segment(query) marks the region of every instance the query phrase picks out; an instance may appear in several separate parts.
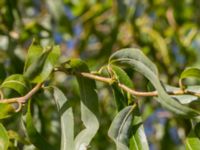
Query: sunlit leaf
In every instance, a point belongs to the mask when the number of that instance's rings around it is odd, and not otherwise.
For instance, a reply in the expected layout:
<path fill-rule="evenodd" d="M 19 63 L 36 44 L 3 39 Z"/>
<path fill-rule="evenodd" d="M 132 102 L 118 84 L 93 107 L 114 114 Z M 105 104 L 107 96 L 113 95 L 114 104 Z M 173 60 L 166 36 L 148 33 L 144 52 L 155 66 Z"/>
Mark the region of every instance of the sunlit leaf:
<path fill-rule="evenodd" d="M 159 101 L 162 105 L 164 107 L 176 114 L 180 116 L 189 117 L 187 118 L 197 117 L 200 113 L 200 112 L 188 107 L 181 104 L 169 96 L 164 89 L 159 80 L 158 76 L 158 72 L 156 66 L 143 54 L 141 50 L 132 48 L 128 48 L 115 52 L 110 58 L 110 63 L 111 63 L 123 66 L 129 67 L 137 71 L 143 75 L 148 79 L 158 92 Z"/>
<path fill-rule="evenodd" d="M 1 88 L 9 88 L 16 91 L 21 95 L 25 95 L 30 89 L 30 85 L 27 81 L 23 76 L 24 75 L 17 74 L 13 74 L 15 75 L 12 75 L 6 78 L 1 85 Z"/>
<path fill-rule="evenodd" d="M 49 150 L 56 149 L 53 146 L 48 143 L 47 142 L 40 134 L 36 129 L 34 125 L 34 124 L 31 114 L 31 101 L 28 102 L 28 107 L 26 115 L 26 120 L 25 122 L 26 126 L 26 130 L 29 138 L 32 144 L 36 147 L 41 150 Z"/>
<path fill-rule="evenodd" d="M 173 95 L 172 97 L 176 99 L 182 104 L 188 104 L 195 101 L 198 101 L 200 99 L 196 96 L 183 94 L 184 95 Z"/>
<path fill-rule="evenodd" d="M 198 150 L 199 148 L 200 143 L 200 139 L 197 137 L 196 136 L 194 133 L 194 131 L 192 130 L 187 137 L 185 142 L 186 150 Z"/>
<path fill-rule="evenodd" d="M 0 122 L 0 150 L 7 150 L 8 148 L 9 142 L 9 138 L 6 130 L 2 124 Z"/>
<path fill-rule="evenodd" d="M 139 112 L 139 109 L 136 107 L 133 113 L 134 116 L 132 124 L 132 137 L 130 139 L 130 149 L 139 150 L 149 150 L 149 147 L 146 135 L 144 131 L 144 128 L 142 118 Z"/>
<path fill-rule="evenodd" d="M 198 68 L 190 67 L 192 68 L 188 68 L 183 71 L 180 76 L 180 81 L 178 81 L 182 83 L 182 80 L 186 78 L 200 78 L 200 69 Z"/>
<path fill-rule="evenodd" d="M 133 109 L 130 105 L 119 112 L 112 122 L 112 123 L 108 131 L 108 134 L 110 138 L 114 141 L 116 145 L 116 149 L 119 150 L 129 150 L 129 138 L 131 131 L 131 126 L 133 117 L 132 112 L 133 114 Z"/>
<path fill-rule="evenodd" d="M 60 112 L 61 126 L 61 145 L 60 150 L 74 150 L 74 120 L 73 115 L 72 108 L 69 103 L 69 102 L 65 96 L 62 92 L 61 90 L 60 90 L 56 87 L 51 87 L 53 88 L 53 92 L 54 98 L 58 108 L 59 114 Z"/>
<path fill-rule="evenodd" d="M 143 126 L 142 128 L 140 127 L 142 123 L 141 120 L 140 116 L 138 116 L 138 110 L 133 106 L 128 106 L 126 107 L 118 113 L 112 122 L 108 132 L 109 137 L 115 142 L 117 150 L 129 150 L 129 145 L 131 149 L 144 150 L 148 150 L 148 144 L 146 140 L 146 137 L 144 133 Z"/>
<path fill-rule="evenodd" d="M 0 103 L 0 119 L 4 119 L 10 117 L 15 114 L 15 109 L 12 104 L 4 103 Z"/>
<path fill-rule="evenodd" d="M 190 92 L 196 93 L 200 93 L 200 86 L 198 85 L 194 85 L 190 86 L 187 86 L 186 90 Z"/>
<path fill-rule="evenodd" d="M 199 97 L 194 95 L 187 94 L 184 94 L 180 95 L 171 95 L 171 97 L 175 98 L 177 100 L 181 103 L 184 104 L 188 104 L 194 101 L 198 101 L 199 99 Z M 188 86 L 185 90 L 189 92 L 195 93 L 199 93 L 200 91 L 200 86 Z M 167 92 L 172 92 L 179 91 L 182 89 L 177 87 L 166 85 L 164 85 L 164 87 Z"/>

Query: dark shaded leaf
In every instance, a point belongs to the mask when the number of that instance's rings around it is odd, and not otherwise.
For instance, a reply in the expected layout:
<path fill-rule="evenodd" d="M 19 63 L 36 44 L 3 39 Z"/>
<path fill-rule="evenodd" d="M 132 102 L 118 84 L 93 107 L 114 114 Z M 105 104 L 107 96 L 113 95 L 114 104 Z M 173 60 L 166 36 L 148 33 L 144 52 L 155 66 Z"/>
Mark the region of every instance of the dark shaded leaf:
<path fill-rule="evenodd" d="M 34 123 L 32 119 L 31 112 L 31 101 L 28 102 L 28 107 L 26 115 L 26 121 L 25 121 L 27 133 L 30 140 L 32 144 L 36 147 L 41 150 L 49 150 L 56 149 L 48 143 L 47 142 L 43 137 L 39 134 L 34 125 Z"/>
<path fill-rule="evenodd" d="M 78 150 L 81 148 L 87 148 L 87 147 L 96 133 L 99 128 L 98 113 L 99 115 L 98 106 L 98 99 L 96 91 L 95 92 L 96 86 L 95 81 L 84 77 L 78 74 L 81 72 L 89 72 L 89 70 L 86 64 L 82 61 L 78 59 L 71 59 L 68 64 L 71 68 L 71 71 L 76 75 L 79 86 L 80 91 L 81 103 L 81 119 L 85 127 L 85 129 L 83 130 L 76 136 L 75 141 L 75 149 Z"/>
<path fill-rule="evenodd" d="M 194 130 L 197 137 L 200 139 L 200 122 L 198 122 L 195 126 Z"/>

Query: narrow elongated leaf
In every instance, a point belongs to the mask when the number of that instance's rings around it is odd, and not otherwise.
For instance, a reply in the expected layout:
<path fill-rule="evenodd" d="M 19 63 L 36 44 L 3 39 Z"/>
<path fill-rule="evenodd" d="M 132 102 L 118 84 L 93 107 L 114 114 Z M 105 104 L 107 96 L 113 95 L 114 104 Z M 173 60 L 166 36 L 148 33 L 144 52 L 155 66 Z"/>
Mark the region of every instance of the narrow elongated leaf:
<path fill-rule="evenodd" d="M 112 87 L 115 99 L 118 109 L 118 111 L 119 111 L 130 103 L 131 99 L 130 101 L 130 95 L 125 92 L 120 88 L 119 88 L 117 84 L 112 84 Z M 122 83 L 127 86 L 131 88 L 133 88 L 133 85 L 131 80 L 124 70 L 123 70 L 119 67 L 114 65 L 110 65 L 110 68 L 114 77 L 115 77 L 118 83 Z"/>
<path fill-rule="evenodd" d="M 129 136 L 127 140 L 129 140 L 130 145 L 128 143 L 126 147 L 130 146 L 129 147 L 131 149 L 147 150 L 149 149 L 148 144 L 145 133 L 144 132 L 143 124 L 142 123 L 142 119 L 139 112 L 138 106 L 135 106 L 135 108 L 132 114 L 134 118 L 131 125 L 127 128 L 131 128 L 131 133 L 130 131 Z M 130 88 L 133 88 L 133 84 L 131 80 L 125 72 L 120 68 L 116 66 L 112 65 L 110 65 L 111 68 L 115 76 L 116 79 L 117 77 L 117 82 L 125 85 Z M 115 88 L 117 88 L 118 92 L 120 92 L 123 97 L 123 99 L 128 99 L 129 103 L 131 103 L 132 99 L 131 95 L 127 94 L 129 93 L 124 92 L 116 86 Z M 117 99 L 121 100 L 122 99 L 121 97 L 117 97 Z M 113 136 L 112 140 L 114 138 Z M 116 96 L 118 96 L 117 94 Z"/>
<path fill-rule="evenodd" d="M 71 67 L 71 71 L 76 74 L 77 74 L 77 80 L 79 85 L 81 100 L 81 118 L 83 123 L 85 127 L 85 129 L 83 130 L 76 136 L 75 141 L 75 149 L 78 150 L 81 148 L 85 148 L 86 149 L 89 144 L 96 133 L 99 127 L 98 114 L 98 98 L 95 90 L 96 88 L 95 81 L 84 77 L 79 75 L 78 76 L 79 72 L 89 72 L 89 70 L 86 64 L 82 61 L 78 59 L 74 59 L 70 60 L 68 65 Z"/>
<path fill-rule="evenodd" d="M 7 150 L 8 148 L 9 142 L 9 138 L 6 130 L 2 124 L 0 122 L 0 150 Z"/>
<path fill-rule="evenodd" d="M 191 67 L 192 68 L 188 68 L 184 70 L 181 74 L 180 78 L 180 82 L 182 82 L 183 79 L 188 78 L 192 78 L 190 77 L 195 78 L 199 78 L 200 80 L 200 69 L 199 68 Z"/>
<path fill-rule="evenodd" d="M 48 77 L 53 69 L 53 68 L 57 62 L 60 55 L 60 51 L 59 46 L 53 46 L 51 47 L 47 47 L 45 51 L 45 48 L 44 50 L 41 54 L 40 52 L 41 52 L 40 48 L 36 48 L 36 54 L 34 58 L 34 52 L 31 52 L 34 50 L 31 46 L 30 52 L 31 50 L 30 54 L 27 56 L 31 56 L 27 58 L 25 67 L 24 72 L 24 76 L 28 79 L 32 81 L 33 83 L 37 83 L 42 82 Z M 30 57 L 30 61 L 29 59 Z"/>
<path fill-rule="evenodd" d="M 42 54 L 43 50 L 43 48 L 34 40 L 33 40 L 31 45 L 30 46 L 28 50 L 28 54 L 26 59 L 24 68 L 24 72 L 27 71 L 28 67 L 35 61 L 36 61 L 38 57 Z"/>
<path fill-rule="evenodd" d="M 139 110 L 137 106 L 136 108 L 135 108 L 133 113 L 134 117 L 132 124 L 132 136 L 130 140 L 130 149 L 137 150 L 149 150 L 149 146 L 147 140 L 144 130 L 142 118 L 139 112 Z"/>
<path fill-rule="evenodd" d="M 51 87 L 53 88 L 53 92 L 54 98 L 58 108 L 58 110 L 60 114 L 61 124 L 61 145 L 60 150 L 74 150 L 74 120 L 73 116 L 72 107 L 70 107 L 69 102 L 63 93 L 56 87 Z"/>
<path fill-rule="evenodd" d="M 115 142 L 117 150 L 127 150 L 131 149 L 142 150 L 147 150 L 149 149 L 145 134 L 144 133 L 144 129 L 143 129 L 141 117 L 139 116 L 137 107 L 134 108 L 133 106 L 128 106 L 126 107 L 118 113 L 112 122 L 108 132 L 109 137 Z"/>
<path fill-rule="evenodd" d="M 41 150 L 49 150 L 56 149 L 48 143 L 47 142 L 43 137 L 39 134 L 34 125 L 34 123 L 32 119 L 31 112 L 31 101 L 28 102 L 28 107 L 26 115 L 26 121 L 25 121 L 27 133 L 30 140 L 32 144 L 36 147 Z"/>
<path fill-rule="evenodd" d="M 129 141 L 131 130 L 131 126 L 133 118 L 133 110 L 132 106 L 128 106 L 124 108 L 124 109 L 119 112 L 112 122 L 112 123 L 108 131 L 108 134 L 110 138 L 114 141 L 116 145 L 116 149 L 119 150 L 129 150 Z"/>
<path fill-rule="evenodd" d="M 11 105 L 13 104 L 4 103 L 0 103 L 0 120 L 3 119 L 7 118 L 15 114 L 15 108 Z"/>
<path fill-rule="evenodd" d="M 128 48 L 116 52 L 110 57 L 110 61 L 111 65 L 112 63 L 124 66 L 129 67 L 137 71 L 146 77 L 152 84 L 158 92 L 159 100 L 159 101 L 162 105 L 164 107 L 177 115 L 189 118 L 196 117 L 200 114 L 200 112 L 188 107 L 181 104 L 169 96 L 164 89 L 161 84 L 158 77 L 158 72 L 156 66 L 143 54 L 141 50 L 132 48 Z"/>
<path fill-rule="evenodd" d="M 1 88 L 9 88 L 18 92 L 19 94 L 24 95 L 30 90 L 30 85 L 27 81 L 23 76 L 24 75 L 16 74 L 14 75 L 12 75 L 6 78 L 1 85 Z"/>

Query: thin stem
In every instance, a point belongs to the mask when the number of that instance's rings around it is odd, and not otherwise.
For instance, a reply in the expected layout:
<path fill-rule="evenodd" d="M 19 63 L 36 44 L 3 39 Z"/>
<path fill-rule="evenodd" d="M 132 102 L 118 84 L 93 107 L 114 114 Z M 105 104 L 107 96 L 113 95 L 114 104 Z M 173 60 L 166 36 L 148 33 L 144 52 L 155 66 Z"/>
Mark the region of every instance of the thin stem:
<path fill-rule="evenodd" d="M 117 85 L 125 91 L 135 96 L 140 96 L 144 97 L 153 96 L 158 96 L 158 92 L 157 91 L 145 92 L 137 91 L 128 87 L 125 85 L 121 83 L 117 83 L 119 84 Z M 110 84 L 112 84 L 114 81 L 114 79 L 105 77 L 103 77 L 89 73 L 88 73 L 83 72 L 79 74 L 81 75 L 88 78 L 96 80 Z M 179 89 L 179 90 L 167 92 L 170 95 L 179 95 L 188 94 L 196 96 L 199 96 L 200 98 L 200 93 L 196 93 L 185 90 Z"/>
<path fill-rule="evenodd" d="M 97 80 L 103 82 L 111 84 L 114 82 L 113 79 L 99 76 L 92 74 L 83 72 L 79 74 L 81 74 L 81 75 L 88 78 Z"/>
<path fill-rule="evenodd" d="M 118 82 L 118 86 L 129 93 L 136 96 L 144 96 L 142 97 L 149 96 L 157 96 L 158 95 L 157 91 L 147 92 L 142 92 L 136 91 L 132 89 L 131 89 L 123 84 L 119 83 Z"/>
<path fill-rule="evenodd" d="M 15 98 L 4 99 L 0 100 L 0 103 L 19 103 L 17 104 L 21 103 L 19 104 L 23 103 L 27 103 L 25 102 L 32 97 L 41 87 L 43 84 L 44 83 L 38 83 L 35 87 L 24 96 Z"/>

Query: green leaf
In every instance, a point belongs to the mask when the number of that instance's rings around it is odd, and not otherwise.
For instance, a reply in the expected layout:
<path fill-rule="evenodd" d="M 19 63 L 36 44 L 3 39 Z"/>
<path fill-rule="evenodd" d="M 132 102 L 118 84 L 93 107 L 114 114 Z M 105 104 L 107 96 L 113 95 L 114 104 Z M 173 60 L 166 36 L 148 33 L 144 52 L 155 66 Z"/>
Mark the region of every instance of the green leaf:
<path fill-rule="evenodd" d="M 158 73 L 156 66 L 143 54 L 141 50 L 132 48 L 126 48 L 128 49 L 123 49 L 113 54 L 110 58 L 110 64 L 115 64 L 132 68 L 133 70 L 137 71 L 143 75 L 148 79 L 158 92 L 158 96 L 160 98 L 158 99 L 162 106 L 174 113 L 178 115 L 183 117 L 192 118 L 197 117 L 200 113 L 200 112 L 188 107 L 181 104 L 172 98 L 167 94 L 165 90 L 161 84 L 159 80 Z"/>
<path fill-rule="evenodd" d="M 184 95 L 176 95 L 170 96 L 173 98 L 177 100 L 182 104 L 187 104 L 191 103 L 195 101 L 198 101 L 200 99 L 196 96 L 183 94 Z"/>
<path fill-rule="evenodd" d="M 110 66 L 112 76 L 114 76 L 116 79 L 117 81 L 118 82 L 111 85 L 112 87 L 115 99 L 118 109 L 118 111 L 125 107 L 126 106 L 131 102 L 131 98 L 129 94 L 126 93 L 128 92 L 124 92 L 121 88 L 118 87 L 117 83 L 122 83 L 127 86 L 131 88 L 133 88 L 133 84 L 131 80 L 124 70 L 119 67 L 114 65 L 110 65 L 109 68 Z"/>
<path fill-rule="evenodd" d="M 0 119 L 4 119 L 10 117 L 14 114 L 16 113 L 15 110 L 15 109 L 12 104 L 4 103 L 0 103 Z"/>
<path fill-rule="evenodd" d="M 6 78 L 1 85 L 1 88 L 9 88 L 16 91 L 21 95 L 25 95 L 30 89 L 30 85 L 27 81 L 22 75 L 18 74 L 13 74 L 15 75 L 12 75 Z"/>
<path fill-rule="evenodd" d="M 56 87 L 51 87 L 53 88 L 53 92 L 54 98 L 58 108 L 59 114 L 60 112 L 61 126 L 61 145 L 60 150 L 74 150 L 74 120 L 73 115 L 72 108 L 69 103 L 69 102 L 65 96 L 62 92 L 61 90 L 60 90 Z"/>
<path fill-rule="evenodd" d="M 191 86 L 187 86 L 186 90 L 189 92 L 198 93 L 200 93 L 200 86 L 198 85 L 195 85 Z"/>
<path fill-rule="evenodd" d="M 196 138 L 196 136 L 193 130 L 192 130 L 187 137 L 185 142 L 186 150 L 199 150 L 200 140 L 197 136 Z"/>
<path fill-rule="evenodd" d="M 9 142 L 9 138 L 6 130 L 2 124 L 0 122 L 0 150 L 7 150 L 8 148 Z"/>
<path fill-rule="evenodd" d="M 141 115 L 140 115 L 138 107 L 136 107 L 133 113 L 134 116 L 132 124 L 132 137 L 130 139 L 130 149 L 133 150 L 149 150 L 149 146 L 147 140 L 147 138 L 144 131 L 143 123 Z"/>
<path fill-rule="evenodd" d="M 28 54 L 25 62 L 24 71 L 25 72 L 33 62 L 37 60 L 38 57 L 42 54 L 43 50 L 43 48 L 34 40 L 33 40 L 31 45 L 30 46 L 28 50 Z"/>
<path fill-rule="evenodd" d="M 184 95 L 170 95 L 171 97 L 177 100 L 182 104 L 187 104 L 191 103 L 195 101 L 198 101 L 199 99 L 199 97 L 197 96 L 186 94 L 182 94 Z M 164 85 L 165 90 L 168 92 L 180 91 L 181 89 L 177 87 L 166 85 Z M 189 92 L 194 92 L 199 93 L 200 91 L 200 86 L 189 86 L 185 89 Z"/>
<path fill-rule="evenodd" d="M 188 68 L 183 71 L 180 76 L 180 81 L 179 81 L 181 84 L 182 86 L 182 80 L 186 78 L 192 78 L 190 77 L 195 78 L 200 78 L 200 69 L 199 68 L 191 67 L 192 68 Z"/>
<path fill-rule="evenodd" d="M 28 57 L 25 64 L 24 72 L 24 76 L 28 79 L 32 81 L 33 83 L 37 83 L 42 82 L 47 79 L 51 72 L 52 72 L 53 68 L 56 64 L 60 55 L 60 50 L 59 46 L 53 46 L 44 48 L 43 52 L 41 52 L 41 50 L 39 46 L 37 48 L 35 44 L 33 48 L 32 46 L 29 50 L 30 51 L 28 55 Z M 34 47 L 36 47 L 36 53 L 34 56 Z"/>
<path fill-rule="evenodd" d="M 96 91 L 95 92 L 96 86 L 95 81 L 84 77 L 79 75 L 80 72 L 89 72 L 89 70 L 86 64 L 82 61 L 78 59 L 71 59 L 68 64 L 71 68 L 71 71 L 76 75 L 79 86 L 80 91 L 81 103 L 81 119 L 85 127 L 76 137 L 75 140 L 75 149 L 78 150 L 81 148 L 87 148 L 87 147 L 97 132 L 97 131 L 99 128 L 98 113 L 99 115 L 98 106 L 98 99 Z"/>
<path fill-rule="evenodd" d="M 128 106 L 126 107 L 118 113 L 112 122 L 108 132 L 109 137 L 115 142 L 117 150 L 129 150 L 129 145 L 130 147 L 130 149 L 143 150 L 148 150 L 148 144 L 146 140 L 146 136 L 145 136 L 143 127 L 140 125 L 142 125 L 141 118 L 138 114 L 138 110 L 136 107 L 132 106 Z"/>
<path fill-rule="evenodd" d="M 108 134 L 110 138 L 114 141 L 116 145 L 116 149 L 119 150 L 129 150 L 129 139 L 131 131 L 131 126 L 133 118 L 132 111 L 133 113 L 133 108 L 131 106 L 127 106 L 117 114 L 117 115 L 112 122 L 110 127 L 108 131 Z"/>
<path fill-rule="evenodd" d="M 35 127 L 34 124 L 31 114 L 31 101 L 28 102 L 28 107 L 26 115 L 26 121 L 25 121 L 27 133 L 31 143 L 36 147 L 41 150 L 50 150 L 54 149 L 53 146 L 52 146 L 48 143 L 47 142 L 38 132 Z"/>

